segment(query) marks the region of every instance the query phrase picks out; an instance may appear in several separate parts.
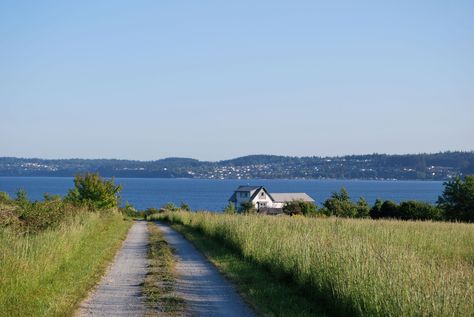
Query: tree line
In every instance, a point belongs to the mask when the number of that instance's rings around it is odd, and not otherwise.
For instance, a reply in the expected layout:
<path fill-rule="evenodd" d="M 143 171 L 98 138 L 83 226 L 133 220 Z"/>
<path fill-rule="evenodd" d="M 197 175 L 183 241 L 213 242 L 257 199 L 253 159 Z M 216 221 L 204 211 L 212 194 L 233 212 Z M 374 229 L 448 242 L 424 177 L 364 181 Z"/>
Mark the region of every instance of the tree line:
<path fill-rule="evenodd" d="M 385 200 L 377 199 L 372 207 L 366 201 L 362 196 L 356 203 L 351 199 L 346 189 L 342 188 L 339 192 L 335 192 L 323 203 L 323 207 L 318 209 L 316 205 L 312 203 L 299 201 L 288 202 L 283 209 L 286 213 L 307 215 L 308 216 L 333 216 L 351 218 L 365 218 L 380 219 L 387 218 L 405 220 L 416 220 L 451 221 L 474 222 L 474 175 L 462 178 L 458 177 L 444 183 L 443 193 L 439 196 L 436 204 L 431 204 L 424 202 L 411 200 L 398 203 L 390 200 Z"/>

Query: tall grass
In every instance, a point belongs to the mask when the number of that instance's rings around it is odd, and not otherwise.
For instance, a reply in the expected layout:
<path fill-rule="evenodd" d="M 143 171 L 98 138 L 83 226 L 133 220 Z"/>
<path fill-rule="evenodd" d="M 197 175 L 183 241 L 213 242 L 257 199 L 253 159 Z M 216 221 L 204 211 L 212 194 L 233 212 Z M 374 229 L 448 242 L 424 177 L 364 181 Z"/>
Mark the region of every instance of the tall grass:
<path fill-rule="evenodd" d="M 315 219 L 300 217 L 286 217 L 226 215 L 203 213 L 175 212 L 155 216 L 155 218 L 182 224 L 199 230 L 210 238 L 220 240 L 236 250 L 245 258 L 267 268 L 272 274 L 288 278 L 305 289 L 308 295 L 316 300 L 325 302 L 330 312 L 343 315 L 378 316 L 474 316 L 474 224 L 361 220 L 329 218 L 325 219 Z"/>
<path fill-rule="evenodd" d="M 131 221 L 124 221 L 123 217 L 116 213 L 100 213 L 84 212 L 62 222 L 59 226 L 42 231 L 36 234 L 20 234 L 12 230 L 0 228 L 0 316 L 58 316 L 71 315 L 80 300 L 86 295 L 88 290 L 94 285 L 105 269 L 108 261 L 112 258 L 131 225 Z"/>

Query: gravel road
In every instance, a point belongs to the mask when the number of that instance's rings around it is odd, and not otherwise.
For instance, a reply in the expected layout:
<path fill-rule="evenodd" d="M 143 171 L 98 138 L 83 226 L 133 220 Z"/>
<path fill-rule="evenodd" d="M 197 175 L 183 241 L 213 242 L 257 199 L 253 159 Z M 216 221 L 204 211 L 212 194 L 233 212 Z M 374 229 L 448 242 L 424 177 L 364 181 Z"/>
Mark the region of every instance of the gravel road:
<path fill-rule="evenodd" d="M 213 265 L 208 262 L 200 252 L 179 233 L 166 224 L 160 223 L 155 223 L 163 232 L 168 243 L 175 249 L 175 253 L 178 261 L 176 267 L 177 275 L 177 282 L 176 295 L 185 300 L 187 304 L 187 312 L 192 316 L 224 316 L 228 317 L 237 316 L 241 317 L 248 316 L 254 316 L 254 314 L 236 292 L 234 288 L 217 270 Z"/>
<path fill-rule="evenodd" d="M 117 254 L 112 264 L 98 286 L 80 306 L 76 316 L 143 316 L 146 311 L 146 306 L 145 299 L 141 293 L 141 283 L 143 283 L 147 270 L 148 261 L 147 258 L 147 250 L 148 236 L 147 223 L 144 221 L 136 221 L 133 225 L 129 232 L 121 250 Z"/>

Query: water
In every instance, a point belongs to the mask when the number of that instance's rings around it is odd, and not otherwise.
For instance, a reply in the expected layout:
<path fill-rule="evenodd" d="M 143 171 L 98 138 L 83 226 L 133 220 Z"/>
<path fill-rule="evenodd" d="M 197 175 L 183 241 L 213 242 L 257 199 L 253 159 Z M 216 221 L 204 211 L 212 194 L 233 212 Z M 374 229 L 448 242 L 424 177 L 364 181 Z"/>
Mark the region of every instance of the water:
<path fill-rule="evenodd" d="M 184 201 L 194 210 L 205 210 L 218 211 L 224 208 L 234 189 L 241 185 L 264 185 L 270 192 L 306 192 L 320 205 L 335 191 L 339 191 L 341 187 L 345 187 L 353 200 L 357 200 L 360 196 L 366 198 L 370 205 L 378 198 L 393 200 L 399 202 L 405 200 L 418 200 L 435 203 L 443 188 L 442 182 L 432 181 L 379 181 L 357 180 L 212 180 L 190 179 L 159 179 L 137 178 L 116 178 L 115 183 L 123 185 L 122 196 L 122 202 L 127 201 L 139 209 L 154 207 L 158 208 L 168 202 L 179 204 Z M 63 177 L 0 177 L 0 191 L 8 192 L 13 198 L 18 189 L 23 188 L 32 200 L 41 200 L 44 193 L 65 195 L 69 189 L 73 187 L 73 178 Z"/>

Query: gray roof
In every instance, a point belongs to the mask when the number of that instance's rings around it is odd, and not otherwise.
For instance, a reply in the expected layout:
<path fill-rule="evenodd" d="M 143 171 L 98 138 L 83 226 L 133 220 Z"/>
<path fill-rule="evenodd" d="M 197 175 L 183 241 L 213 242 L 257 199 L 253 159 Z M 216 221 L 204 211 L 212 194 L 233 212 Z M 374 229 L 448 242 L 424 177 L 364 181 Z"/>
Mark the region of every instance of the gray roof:
<path fill-rule="evenodd" d="M 240 186 L 234 191 L 242 191 L 247 192 L 255 190 L 261 187 L 262 186 L 253 186 L 243 185 L 245 186 Z"/>
<path fill-rule="evenodd" d="M 287 202 L 295 200 L 300 200 L 310 202 L 314 202 L 314 200 L 309 196 L 305 193 L 270 193 L 271 196 L 275 202 Z"/>

